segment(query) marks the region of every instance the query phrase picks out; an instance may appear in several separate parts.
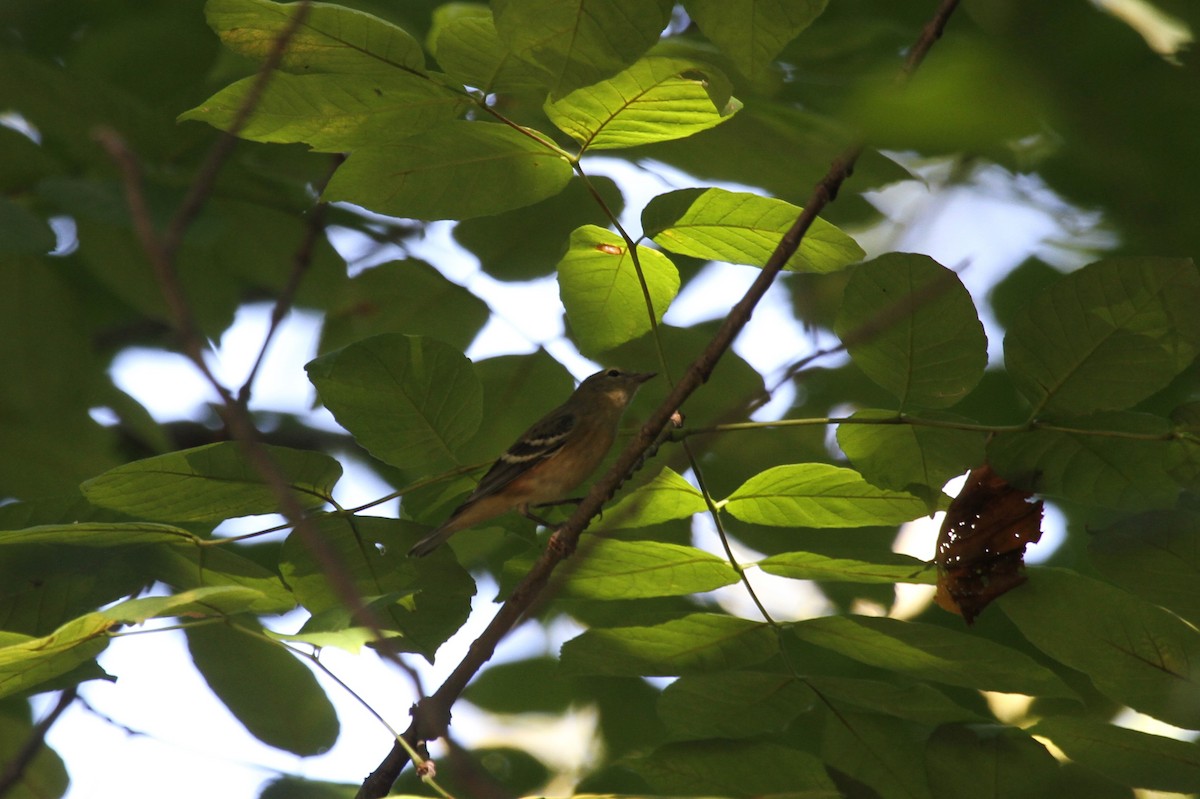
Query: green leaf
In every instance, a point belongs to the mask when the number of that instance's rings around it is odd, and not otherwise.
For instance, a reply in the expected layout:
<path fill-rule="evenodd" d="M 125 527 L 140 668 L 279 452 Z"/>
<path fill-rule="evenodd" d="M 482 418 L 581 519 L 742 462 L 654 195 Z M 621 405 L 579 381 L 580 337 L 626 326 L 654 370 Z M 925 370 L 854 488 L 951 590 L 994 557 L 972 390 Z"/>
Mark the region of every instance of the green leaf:
<path fill-rule="evenodd" d="M 179 616 L 219 616 L 250 611 L 262 598 L 262 594 L 254 589 L 240 586 L 209 586 L 162 597 L 145 597 L 126 600 L 102 612 L 111 619 L 128 624 L 140 624 L 150 619 Z"/>
<path fill-rule="evenodd" d="M 1138 596 L 1170 609 L 1196 625 L 1200 624 L 1200 545 L 1200 514 L 1182 509 L 1147 513 L 1132 517 L 1093 533 L 1089 539 L 1089 557 L 1102 575 Z"/>
<path fill-rule="evenodd" d="M 470 682 L 463 694 L 463 698 L 479 708 L 494 713 L 510 714 L 535 712 L 540 713 L 563 713 L 577 700 L 576 689 L 570 680 L 564 679 L 559 672 L 557 659 L 541 657 L 490 666 Z"/>
<path fill-rule="evenodd" d="M 496 28 L 501 38 L 519 58 L 537 65 L 549 74 L 547 84 L 555 98 L 576 89 L 609 77 L 635 61 L 657 42 L 670 17 L 673 4 L 670 0 L 516 0 L 492 0 Z"/>
<path fill-rule="evenodd" d="M 824 676 L 805 676 L 805 683 L 825 698 L 873 712 L 927 724 L 939 724 L 956 721 L 983 722 L 983 717 L 959 705 L 931 686 L 923 683 L 901 684 L 868 679 Z"/>
<path fill-rule="evenodd" d="M 304 142 L 317 151 L 342 152 L 403 139 L 456 118 L 469 103 L 468 98 L 428 79 L 408 74 L 348 75 L 323 73 L 302 75 L 276 73 L 254 105 L 254 109 L 237 136 L 255 141 L 283 143 Z M 221 130 L 229 130 L 257 81 L 256 76 L 235 82 L 196 107 L 180 115 L 177 119 L 203 121 Z"/>
<path fill-rule="evenodd" d="M 586 542 L 587 556 L 569 570 L 560 587 L 569 597 L 606 600 L 611 600 L 684 595 L 709 591 L 739 581 L 738 573 L 724 560 L 694 547 L 650 541 L 626 541 L 599 539 Z"/>
<path fill-rule="evenodd" d="M 1029 731 L 1052 740 L 1071 760 L 1125 785 L 1161 791 L 1188 793 L 1200 785 L 1200 747 L 1196 743 L 1176 740 L 1082 718 L 1057 716 L 1042 719 Z"/>
<path fill-rule="evenodd" d="M 564 644 L 561 651 L 562 668 L 569 675 L 651 676 L 669 676 L 735 669 L 761 662 L 778 653 L 778 642 L 770 627 L 762 623 L 716 614 L 699 613 L 651 626 L 635 626 L 589 630 Z"/>
<path fill-rule="evenodd" d="M 590 527 L 592 531 L 643 527 L 689 517 L 707 511 L 707 506 L 700 492 L 677 473 L 665 466 L 651 481 L 624 495 L 614 507 L 605 511 L 603 517 Z"/>
<path fill-rule="evenodd" d="M 38 746 L 32 754 L 27 748 L 30 742 L 44 739 L 45 732 L 39 723 L 37 730 L 29 719 L 0 715 L 0 762 L 9 764 L 7 773 L 13 781 L 8 784 L 8 796 L 32 799 L 36 797 L 60 797 L 66 794 L 70 781 L 68 773 L 60 756 L 49 746 Z M 23 767 L 18 771 L 14 766 L 19 763 Z"/>
<path fill-rule="evenodd" d="M 722 123 L 741 108 L 741 103 L 731 96 L 732 89 L 727 78 L 712 66 L 689 60 L 648 56 L 612 78 L 576 90 L 558 100 L 547 100 L 544 109 L 551 122 L 578 142 L 581 154 L 588 150 L 615 149 L 684 138 Z"/>
<path fill-rule="evenodd" d="M 41 637 L 33 637 L 11 632 L 0 632 L 0 697 L 32 691 L 40 685 L 72 671 L 82 664 L 92 660 L 107 647 L 109 631 L 120 623 L 101 612 L 88 614 L 67 622 L 48 635 Z"/>
<path fill-rule="evenodd" d="M 419 43 L 404 30 L 372 15 L 345 7 L 318 2 L 311 5 L 306 18 L 289 41 L 280 63 L 281 70 L 297 73 L 393 73 L 398 70 L 420 73 L 424 72 L 424 56 Z M 300 9 L 302 3 L 277 3 L 270 0 L 208 0 L 205 7 L 206 18 L 210 27 L 217 32 L 224 44 L 236 53 L 255 60 L 265 60 L 274 48 L 279 37 Z"/>
<path fill-rule="evenodd" d="M 649 783 L 656 793 L 680 796 L 757 796 L 777 794 L 805 799 L 835 799 L 841 796 L 819 759 L 806 752 L 773 742 L 716 740 L 665 744 L 650 754 L 631 761 L 629 765 Z"/>
<path fill-rule="evenodd" d="M 827 764 L 875 790 L 882 799 L 930 799 L 922 755 L 924 750 L 923 731 L 910 723 L 895 718 L 851 711 L 834 704 L 825 715 L 825 723 L 820 746 L 821 757 Z"/>
<path fill-rule="evenodd" d="M 936 799 L 955 799 L 966 796 L 1000 799 L 1041 799 L 1047 796 L 1046 788 L 1057 779 L 1059 767 L 1057 761 L 1042 745 L 1021 731 L 1001 726 L 963 725 L 947 725 L 936 730 L 931 737 L 926 750 L 926 764 L 932 796 Z"/>
<path fill-rule="evenodd" d="M 5 255 L 16 254 L 38 255 L 47 253 L 55 248 L 56 240 L 55 234 L 47 222 L 21 205 L 10 200 L 6 197 L 0 196 L 0 253 Z"/>
<path fill-rule="evenodd" d="M 1194 312 L 1200 304 L 1200 276 L 1190 259 L 1154 258 L 1112 258 L 1097 262 L 1067 276 L 1034 298 L 1010 325 L 1005 340 L 1005 362 L 1018 388 L 1033 405 L 1033 417 L 1046 412 L 1082 413 L 1128 408 L 1162 388 L 1191 363 L 1200 351 L 1200 316 Z"/>
<path fill-rule="evenodd" d="M 711 188 L 677 190 L 657 196 L 646 205 L 642 215 L 643 232 L 665 249 L 692 257 L 760 267 L 764 267 L 786 233 L 793 225 L 803 209 L 788 202 L 753 194 Z M 785 268 L 791 271 L 825 273 L 835 272 L 862 258 L 865 253 L 852 238 L 830 223 L 817 217 Z"/>
<path fill-rule="evenodd" d="M 283 646 L 259 637 L 257 624 L 250 630 L 240 632 L 225 624 L 188 625 L 184 630 L 193 661 L 208 685 L 251 734 L 263 742 L 300 756 L 312 756 L 323 752 L 335 744 L 339 729 L 338 719 L 332 704 L 310 670 Z M 251 624 L 243 618 L 238 624 Z"/>
<path fill-rule="evenodd" d="M 897 553 L 872 551 L 863 553 L 860 557 L 842 556 L 832 556 L 814 552 L 794 551 L 771 556 L 756 565 L 766 573 L 787 578 L 835 582 L 878 584 L 903 583 L 932 584 L 936 583 L 936 574 L 928 564 L 918 559 Z"/>
<path fill-rule="evenodd" d="M 313 521 L 312 531 L 322 550 L 314 553 L 299 532 L 292 533 L 284 544 L 279 570 L 310 613 L 344 612 L 345 598 L 329 574 L 339 574 L 358 594 L 374 603 L 376 619 L 383 629 L 399 631 L 404 637 L 388 641 L 398 650 L 418 652 L 431 661 L 436 648 L 458 629 L 468 617 L 476 583 L 446 548 L 418 561 L 405 556 L 408 549 L 429 531 L 423 526 L 404 521 L 374 517 L 348 517 L 322 516 Z M 345 616 L 345 624 L 355 623 L 351 616 Z"/>
<path fill-rule="evenodd" d="M 773 467 L 750 478 L 719 505 L 741 521 L 774 526 L 842 528 L 898 524 L 926 514 L 930 511 L 923 501 L 910 494 L 877 488 L 868 483 L 854 470 L 820 463 L 805 463 Z"/>
<path fill-rule="evenodd" d="M 1028 582 L 1019 589 L 1004 595 L 999 601 L 1003 610 L 1029 641 L 1051 657 L 1088 675 L 1098 690 L 1110 698 L 1175 725 L 1200 730 L 1200 632 L 1171 613 L 1119 588 L 1060 569 L 1039 568 L 1030 570 Z"/>
<path fill-rule="evenodd" d="M 795 677 L 779 673 L 739 671 L 684 676 L 669 685 L 660 696 L 657 705 L 658 713 L 674 739 L 742 738 L 786 729 L 793 719 L 812 705 L 815 699 L 813 692 Z"/>
<path fill-rule="evenodd" d="M 280 500 L 236 442 L 220 442 L 212 444 L 153 457 L 120 466 L 83 483 L 80 489 L 91 503 L 142 518 L 169 521 L 219 521 L 232 517 L 279 512 Z M 341 464 L 323 453 L 266 445 L 266 453 L 303 508 L 315 508 L 324 505 L 341 475 Z"/>
<path fill-rule="evenodd" d="M 806 642 L 832 650 L 857 661 L 917 678 L 985 690 L 1053 697 L 1074 697 L 1073 692 L 1053 673 L 1020 652 L 982 638 L 936 626 L 887 618 L 856 616 L 833 616 L 797 622 L 793 628 L 796 635 Z"/>
<path fill-rule="evenodd" d="M 265 785 L 259 795 L 259 799 L 355 799 L 361 785 L 357 783 L 338 783 L 307 779 L 288 775 L 275 778 Z"/>
<path fill-rule="evenodd" d="M 1011 482 L 1049 497 L 1059 497 L 1087 506 L 1127 510 L 1141 510 L 1170 507 L 1176 503 L 1180 488 L 1171 475 L 1171 468 L 1183 455 L 1180 442 L 1174 439 L 1169 421 L 1158 417 L 1130 412 L 1106 412 L 1087 417 L 1068 419 L 1062 427 L 995 435 L 987 446 L 988 459 L 996 471 Z"/>
<path fill-rule="evenodd" d="M 557 265 L 560 294 L 571 330 L 584 354 L 598 353 L 634 339 L 650 331 L 651 327 L 641 283 L 625 242 L 619 235 L 594 225 L 585 225 L 572 232 L 567 253 Z M 638 245 L 637 253 L 656 319 L 660 320 L 679 289 L 679 275 L 673 263 L 659 251 Z"/>
<path fill-rule="evenodd" d="M 791 40 L 804 30 L 825 10 L 828 0 L 750 0 L 746 2 L 730 2 L 726 0 L 685 0 L 684 4 L 689 15 L 709 40 L 716 44 L 741 72 L 753 81 L 764 77 L 774 59 Z"/>
<path fill-rule="evenodd" d="M 482 390 L 469 361 L 457 350 L 434 339 L 389 333 L 374 336 L 313 360 L 305 368 L 323 403 L 359 443 L 379 459 L 396 467 L 419 469 L 443 469 L 460 465 L 459 450 L 477 431 L 482 419 Z"/>
<path fill-rule="evenodd" d="M 383 263 L 361 272 L 342 285 L 335 295 L 328 299 L 318 352 L 325 353 L 379 333 L 401 333 L 425 335 L 465 351 L 489 319 L 490 312 L 486 303 L 467 289 L 446 279 L 437 269 L 423 261 L 413 259 Z"/>
<path fill-rule="evenodd" d="M 868 481 L 883 488 L 909 491 L 937 497 L 948 480 L 983 462 L 986 437 L 984 432 L 925 425 L 915 420 L 905 420 L 895 411 L 865 409 L 854 412 L 851 423 L 840 423 L 837 432 L 838 445 L 856 468 Z M 930 412 L 921 414 L 926 420 L 952 423 L 967 420 L 960 417 Z M 854 423 L 875 420 L 896 420 L 896 424 L 874 424 Z"/>
<path fill-rule="evenodd" d="M 987 341 L 971 297 L 955 273 L 922 254 L 890 253 L 858 266 L 851 272 L 833 329 L 844 342 L 855 364 L 873 380 L 899 398 L 903 407 L 943 408 L 954 404 L 967 395 L 981 379 L 987 363 Z"/>
<path fill-rule="evenodd" d="M 519 60 L 502 40 L 496 28 L 491 9 L 486 4 L 461 2 L 437 6 L 433 13 L 433 25 L 428 38 L 428 46 L 441 68 L 456 79 L 487 94 L 498 92 L 520 91 L 543 87 L 550 82 L 550 75 L 535 65 Z"/>
<path fill-rule="evenodd" d="M 558 194 L 571 179 L 572 167 L 563 154 L 535 133 L 526 134 L 506 125 L 456 120 L 393 143 L 356 149 L 333 175 L 322 197 L 327 201 L 347 201 L 384 214 L 417 219 L 460 219 L 493 214 L 528 205 Z"/>
<path fill-rule="evenodd" d="M 624 198 L 616 183 L 607 177 L 589 176 L 587 185 L 582 181 L 571 181 L 560 194 L 534 204 L 500 214 L 462 221 L 454 226 L 453 235 L 456 241 L 479 258 L 481 267 L 491 276 L 504 281 L 524 281 L 553 274 L 563 254 L 564 246 L 572 231 L 583 224 L 607 225 L 609 219 L 590 191 L 589 187 L 600 195 L 608 209 L 619 215 L 624 207 Z"/>

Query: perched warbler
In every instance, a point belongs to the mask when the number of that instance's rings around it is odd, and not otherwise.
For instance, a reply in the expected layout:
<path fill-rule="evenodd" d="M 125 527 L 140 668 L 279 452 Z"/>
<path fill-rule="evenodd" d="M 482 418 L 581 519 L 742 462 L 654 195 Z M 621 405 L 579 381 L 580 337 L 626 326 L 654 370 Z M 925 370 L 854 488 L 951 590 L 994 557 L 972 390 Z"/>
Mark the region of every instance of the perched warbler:
<path fill-rule="evenodd" d="M 426 556 L 458 531 L 482 523 L 514 509 L 541 523 L 529 510 L 531 506 L 562 501 L 590 475 L 604 458 L 614 441 L 621 417 L 641 384 L 656 373 L 632 373 L 609 368 L 585 379 L 567 400 L 535 423 L 495 461 L 474 490 L 446 521 L 410 549 L 409 556 Z"/>

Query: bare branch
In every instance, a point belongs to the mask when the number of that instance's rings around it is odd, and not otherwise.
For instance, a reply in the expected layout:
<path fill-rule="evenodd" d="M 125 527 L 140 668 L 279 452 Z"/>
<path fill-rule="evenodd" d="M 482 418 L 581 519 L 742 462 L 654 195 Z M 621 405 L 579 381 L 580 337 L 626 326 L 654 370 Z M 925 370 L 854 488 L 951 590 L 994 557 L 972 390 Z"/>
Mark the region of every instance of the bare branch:
<path fill-rule="evenodd" d="M 61 715 L 76 698 L 77 688 L 73 686 L 61 692 L 55 705 L 47 715 L 33 727 L 29 736 L 0 773 L 0 797 L 4 797 L 17 787 L 32 762 L 45 745 L 45 739 L 50 729 Z"/>

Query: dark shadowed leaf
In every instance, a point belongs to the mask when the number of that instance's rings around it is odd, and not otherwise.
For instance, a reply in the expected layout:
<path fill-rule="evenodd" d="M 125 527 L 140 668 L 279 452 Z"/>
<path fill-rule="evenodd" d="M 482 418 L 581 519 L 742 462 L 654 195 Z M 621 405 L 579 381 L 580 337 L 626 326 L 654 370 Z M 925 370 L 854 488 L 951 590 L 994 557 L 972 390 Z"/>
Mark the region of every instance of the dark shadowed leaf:
<path fill-rule="evenodd" d="M 494 214 L 525 206 L 558 194 L 572 177 L 572 168 L 564 156 L 536 133 L 527 134 L 506 125 L 461 121 L 454 121 L 392 143 L 382 143 L 356 149 L 334 175 L 323 194 L 325 200 L 350 202 L 383 214 L 416 219 L 459 219 Z"/>
<path fill-rule="evenodd" d="M 225 624 L 191 625 L 185 629 L 193 661 L 211 689 L 254 736 L 265 743 L 302 756 L 318 755 L 333 745 L 338 736 L 339 724 L 333 706 L 311 671 L 281 645 L 258 637 L 261 629 L 246 618 L 237 622 L 244 627 L 241 631 Z"/>
<path fill-rule="evenodd" d="M 397 467 L 445 468 L 460 465 L 459 450 L 475 433 L 482 418 L 482 391 L 469 361 L 457 349 L 433 339 L 389 333 L 368 338 L 319 357 L 305 367 L 323 403 L 356 439 L 377 458 Z"/>
<path fill-rule="evenodd" d="M 1112 258 L 1092 264 L 1066 277 L 1032 299 L 1013 322 L 1005 339 L 1005 362 L 1019 389 L 1034 407 L 1033 416 L 1048 412 L 1082 413 L 1126 409 L 1166 385 L 1195 358 L 1200 349 L 1200 317 L 1194 311 L 1200 303 L 1200 275 L 1191 260 L 1175 258 Z"/>
<path fill-rule="evenodd" d="M 792 629 L 802 640 L 834 651 L 861 662 L 914 677 L 979 689 L 1039 696 L 1074 697 L 1073 692 L 1051 671 L 1039 665 L 1025 654 L 983 638 L 927 624 L 864 616 L 833 616 L 797 622 Z"/>
<path fill-rule="evenodd" d="M 856 267 L 851 273 L 834 327 L 858 367 L 899 399 L 903 407 L 943 408 L 954 404 L 968 394 L 981 379 L 987 363 L 986 338 L 973 301 L 957 275 L 927 256 L 903 253 L 890 253 Z"/>
<path fill-rule="evenodd" d="M 1044 653 L 1088 675 L 1100 693 L 1140 711 L 1185 728 L 1200 728 L 1200 632 L 1168 611 L 1113 586 L 1060 569 L 1030 569 L 1030 580 L 1023 588 L 1002 597 L 999 604 L 1026 637 Z"/>

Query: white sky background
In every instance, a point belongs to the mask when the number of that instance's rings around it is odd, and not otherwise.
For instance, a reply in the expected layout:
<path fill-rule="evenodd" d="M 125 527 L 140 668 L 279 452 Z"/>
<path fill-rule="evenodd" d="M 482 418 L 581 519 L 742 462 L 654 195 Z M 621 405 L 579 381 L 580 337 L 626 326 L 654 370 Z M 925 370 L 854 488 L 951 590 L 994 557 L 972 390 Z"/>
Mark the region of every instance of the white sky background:
<path fill-rule="evenodd" d="M 102 793 L 129 799 L 251 799 L 278 772 L 356 783 L 374 768 L 392 745 L 387 732 L 340 687 L 318 674 L 337 708 L 342 726 L 338 744 L 324 756 L 301 759 L 259 743 L 225 710 L 193 668 L 180 632 L 138 634 L 114 640 L 99 662 L 118 682 L 86 682 L 80 691 L 96 713 L 75 703 L 51 730 L 48 742 L 64 759 L 73 779 L 68 799 L 89 799 Z M 981 172 L 972 186 L 937 191 L 938 170 L 929 170 L 926 186 L 912 181 L 870 196 L 896 225 L 869 232 L 859 240 L 872 255 L 888 250 L 923 252 L 959 271 L 985 318 L 993 360 L 1001 355 L 999 339 L 985 297 L 995 279 L 1033 253 L 1051 261 L 1068 250 L 1046 246 L 1051 238 L 1097 245 L 1095 219 L 1070 211 L 1031 178 L 1016 178 L 994 167 Z M 502 284 L 481 273 L 473 257 L 453 244 L 446 225 L 435 225 L 419 254 L 490 303 L 494 316 L 467 353 L 474 359 L 544 346 L 579 378 L 594 369 L 563 337 L 562 312 L 553 278 L 529 284 Z M 162 421 L 203 417 L 203 404 L 214 399 L 201 377 L 180 356 L 136 349 L 116 359 L 113 379 Z M 253 408 L 306 414 L 315 397 L 302 366 L 315 355 L 319 318 L 310 312 L 292 312 L 277 335 L 254 390 Z M 813 347 L 813 339 L 795 323 L 786 297 L 777 289 L 767 295 L 734 350 L 768 376 Z M 409 707 L 415 699 L 409 680 L 368 652 L 357 657 L 329 648 L 321 660 L 400 730 L 407 728 Z M 666 319 L 682 325 L 723 315 L 757 273 L 751 268 L 713 264 L 678 297 Z M 270 308 L 259 304 L 244 308 L 221 342 L 213 369 L 228 385 L 239 386 L 263 339 Z M 595 173 L 612 175 L 625 191 L 628 205 L 623 222 L 636 237 L 640 210 L 649 196 L 695 182 L 679 173 L 653 165 L 663 179 L 614 160 L 589 162 Z M 429 691 L 435 688 L 494 612 L 495 586 L 481 584 L 472 618 L 462 632 L 439 650 L 436 667 L 414 658 Z M 502 644 L 493 663 L 552 652 L 576 631 L 559 626 L 547 636 L 537 625 L 525 625 Z M 390 490 L 362 465 L 342 459 L 347 471 L 336 492 L 342 505 L 359 505 Z M 455 709 L 454 735 L 469 745 L 496 733 L 497 725 L 461 702 Z M 795 608 L 801 584 L 751 573 L 771 606 Z M 937 525 L 922 524 L 903 549 L 930 558 Z M 735 612 L 755 617 L 742 592 L 734 587 L 721 590 L 717 598 Z M 567 732 L 557 727 L 554 739 L 561 756 L 580 758 L 586 753 L 562 745 Z M 708 548 L 715 539 L 702 522 L 697 525 L 697 543 Z M 1060 520 L 1043 539 L 1042 549 L 1058 545 Z M 297 613 L 274 627 L 294 630 L 303 620 Z M 44 714 L 54 696 L 35 699 L 36 716 Z M 333 425 L 326 411 L 312 413 L 313 424 Z M 585 712 L 574 729 L 586 733 L 591 725 Z M 787 394 L 765 412 L 790 402 Z M 378 511 L 395 514 L 395 502 Z"/>

